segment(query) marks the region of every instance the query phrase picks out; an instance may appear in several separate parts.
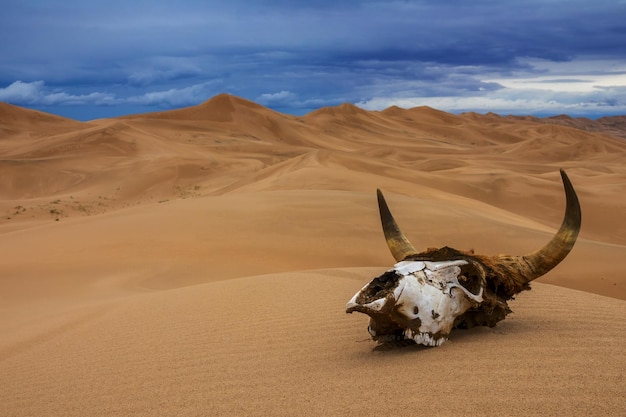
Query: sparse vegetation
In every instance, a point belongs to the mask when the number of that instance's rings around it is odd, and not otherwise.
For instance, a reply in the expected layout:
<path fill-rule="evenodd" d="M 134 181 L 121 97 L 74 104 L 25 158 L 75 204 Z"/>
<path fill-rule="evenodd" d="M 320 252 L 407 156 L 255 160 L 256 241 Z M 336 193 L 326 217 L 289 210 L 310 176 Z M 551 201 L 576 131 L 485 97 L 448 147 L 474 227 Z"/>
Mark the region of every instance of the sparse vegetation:
<path fill-rule="evenodd" d="M 174 190 L 178 197 L 183 199 L 190 198 L 199 197 L 200 195 L 199 191 L 201 188 L 201 186 L 197 184 L 187 188 L 177 185 L 174 186 Z"/>
<path fill-rule="evenodd" d="M 115 200 L 113 197 L 109 197 L 100 195 L 91 200 L 87 199 L 83 200 L 74 196 L 69 196 L 66 198 L 55 198 L 46 203 L 28 205 L 27 202 L 6 208 L 4 212 L 0 214 L 0 222 L 4 222 L 14 220 L 19 216 L 26 217 L 25 213 L 28 213 L 30 218 L 34 220 L 43 218 L 40 216 L 51 216 L 55 221 L 78 214 L 81 215 L 92 215 L 105 213 Z"/>

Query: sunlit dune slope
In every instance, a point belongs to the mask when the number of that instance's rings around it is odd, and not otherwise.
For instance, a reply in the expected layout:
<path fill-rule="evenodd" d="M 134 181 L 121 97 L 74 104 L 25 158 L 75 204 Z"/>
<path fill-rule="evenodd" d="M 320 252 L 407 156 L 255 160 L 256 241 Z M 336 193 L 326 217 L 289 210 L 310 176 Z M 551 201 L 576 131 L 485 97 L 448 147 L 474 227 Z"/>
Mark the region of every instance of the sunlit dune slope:
<path fill-rule="evenodd" d="M 623 411 L 623 343 L 626 333 L 619 321 L 607 321 L 606 316 L 626 314 L 626 302 L 538 283 L 532 293 L 524 293 L 512 305 L 516 313 L 495 328 L 480 328 L 453 333 L 451 340 L 439 348 L 408 347 L 376 352 L 367 337 L 365 316 L 345 315 L 342 305 L 355 289 L 377 272 L 377 268 L 347 268 L 250 277 L 122 298 L 110 303 L 90 304 L 72 312 L 46 334 L 27 340 L 14 349 L 0 351 L 1 404 L 12 416 L 45 415 L 49 416 L 108 415 L 264 416 L 271 415 L 367 416 L 412 414 L 414 410 L 430 415 L 594 415 L 619 416 Z"/>

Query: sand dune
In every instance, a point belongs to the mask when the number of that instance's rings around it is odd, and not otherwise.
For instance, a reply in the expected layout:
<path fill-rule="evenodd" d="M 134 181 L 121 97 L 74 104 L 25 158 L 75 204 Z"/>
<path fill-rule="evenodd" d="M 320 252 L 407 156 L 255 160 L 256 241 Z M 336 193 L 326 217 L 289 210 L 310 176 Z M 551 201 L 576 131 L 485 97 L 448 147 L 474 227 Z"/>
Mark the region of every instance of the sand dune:
<path fill-rule="evenodd" d="M 524 118 L 473 114 L 454 115 L 424 107 L 368 112 L 348 104 L 319 110 L 303 117 L 284 115 L 237 97 L 220 95 L 196 107 L 81 123 L 0 103 L 0 334 L 0 415 L 338 415 L 625 415 L 625 333 L 621 321 L 626 315 L 626 148 L 619 118 L 599 121 Z M 492 329 L 457 330 L 442 348 L 397 347 L 381 350 L 367 337 L 367 317 L 344 313 L 345 302 L 365 283 L 392 265 L 379 225 L 374 189 L 382 188 L 399 223 L 417 248 L 447 245 L 486 254 L 531 252 L 548 241 L 561 221 L 565 202 L 557 169 L 565 167 L 580 197 L 584 223 L 578 243 L 565 261 L 510 304 L 515 313 Z"/>
<path fill-rule="evenodd" d="M 355 288 L 380 271 L 376 268 L 358 269 L 347 268 L 251 277 L 134 296 L 78 309 L 46 334 L 19 345 L 19 351 L 5 352 L 2 359 L 2 405 L 13 415 L 258 415 L 325 415 L 362 416 L 420 414 L 437 415 L 620 415 L 623 410 L 623 343 L 626 333 L 619 320 L 606 321 L 606 316 L 626 314 L 626 304 L 622 301 L 542 284 L 513 303 L 516 313 L 497 327 L 456 332 L 448 343 L 437 349 L 408 347 L 376 352 L 366 336 L 367 321 L 361 316 L 347 316 L 342 305 Z"/>

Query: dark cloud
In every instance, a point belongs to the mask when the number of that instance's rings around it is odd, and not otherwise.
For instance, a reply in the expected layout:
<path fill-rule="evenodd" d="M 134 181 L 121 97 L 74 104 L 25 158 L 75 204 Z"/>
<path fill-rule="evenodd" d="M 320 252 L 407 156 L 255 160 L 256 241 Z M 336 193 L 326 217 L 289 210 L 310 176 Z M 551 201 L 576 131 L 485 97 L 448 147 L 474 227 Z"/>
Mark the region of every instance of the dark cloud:
<path fill-rule="evenodd" d="M 553 0 L 398 1 L 261 0 L 257 1 L 121 1 L 35 0 L 27 2 L 6 1 L 0 14 L 0 99 L 30 106 L 92 106 L 94 117 L 99 117 L 98 106 L 118 107 L 123 112 L 131 105 L 139 111 L 153 107 L 165 108 L 198 102 L 225 90 L 289 112 L 297 113 L 340 100 L 364 103 L 408 98 L 485 96 L 505 88 L 493 79 L 549 75 L 567 85 L 585 75 L 625 74 L 625 67 L 607 68 L 606 62 L 626 62 L 625 3 L 613 1 Z M 553 68 L 536 64 L 536 60 L 553 63 L 571 63 L 567 73 L 557 73 Z M 31 95 L 15 95 L 16 89 L 29 87 L 39 92 Z M 598 103 L 597 95 L 609 94 L 600 87 L 587 95 Z M 581 59 L 586 62 L 584 69 L 574 70 Z"/>

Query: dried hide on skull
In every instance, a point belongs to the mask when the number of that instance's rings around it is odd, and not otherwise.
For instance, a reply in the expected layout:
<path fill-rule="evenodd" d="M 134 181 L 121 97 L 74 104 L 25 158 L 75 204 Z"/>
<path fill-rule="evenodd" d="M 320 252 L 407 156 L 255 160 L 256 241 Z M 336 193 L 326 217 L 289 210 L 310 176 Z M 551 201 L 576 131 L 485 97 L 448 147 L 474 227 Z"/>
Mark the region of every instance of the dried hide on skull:
<path fill-rule="evenodd" d="M 369 333 L 375 341 L 384 342 L 408 339 L 427 346 L 439 346 L 446 341 L 453 328 L 470 328 L 476 326 L 494 326 L 511 312 L 507 302 L 521 291 L 530 289 L 529 282 L 548 272 L 562 261 L 572 249 L 579 232 L 581 221 L 581 211 L 575 191 L 565 172 L 561 171 L 566 197 L 566 212 L 560 229 L 547 245 L 533 253 L 522 256 L 483 256 L 446 247 L 418 253 L 400 230 L 389 210 L 381 191 L 377 190 L 379 207 L 384 234 L 391 252 L 397 262 L 394 267 L 364 286 L 347 304 L 346 311 L 350 313 L 356 311 L 370 315 Z"/>

